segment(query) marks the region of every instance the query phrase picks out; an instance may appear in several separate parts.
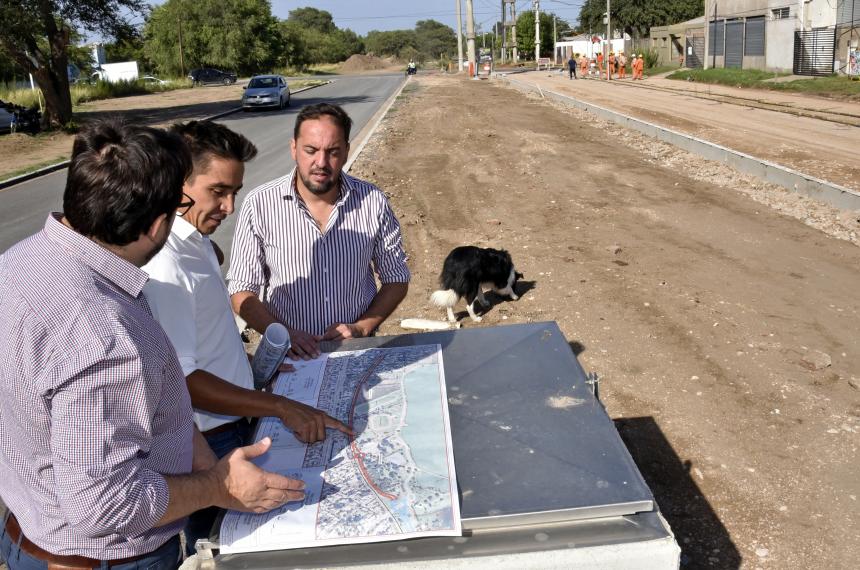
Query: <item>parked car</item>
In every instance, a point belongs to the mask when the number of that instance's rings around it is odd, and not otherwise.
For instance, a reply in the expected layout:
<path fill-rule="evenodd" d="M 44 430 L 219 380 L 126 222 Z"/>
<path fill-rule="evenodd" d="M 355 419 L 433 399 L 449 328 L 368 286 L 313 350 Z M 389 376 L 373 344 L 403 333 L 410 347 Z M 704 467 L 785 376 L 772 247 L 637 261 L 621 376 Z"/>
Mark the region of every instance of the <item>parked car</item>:
<path fill-rule="evenodd" d="M 277 75 L 259 75 L 251 78 L 248 85 L 245 88 L 242 98 L 242 106 L 245 111 L 255 108 L 264 108 L 269 107 L 281 109 L 290 105 L 290 93 L 287 80 L 283 76 Z"/>
<path fill-rule="evenodd" d="M 15 125 L 16 132 L 26 132 L 32 134 L 38 133 L 40 129 L 41 112 L 36 108 L 32 108 L 28 109 L 22 106 L 0 100 L 0 133 L 6 133 L 11 132 L 13 121 Z"/>
<path fill-rule="evenodd" d="M 163 80 L 151 75 L 145 75 L 140 78 L 144 83 L 148 85 L 152 84 L 153 85 L 167 85 L 170 81 Z"/>
<path fill-rule="evenodd" d="M 236 74 L 221 71 L 216 69 L 208 68 L 193 69 L 188 76 L 191 81 L 193 86 L 211 84 L 219 84 L 228 85 L 236 82 L 237 78 Z"/>

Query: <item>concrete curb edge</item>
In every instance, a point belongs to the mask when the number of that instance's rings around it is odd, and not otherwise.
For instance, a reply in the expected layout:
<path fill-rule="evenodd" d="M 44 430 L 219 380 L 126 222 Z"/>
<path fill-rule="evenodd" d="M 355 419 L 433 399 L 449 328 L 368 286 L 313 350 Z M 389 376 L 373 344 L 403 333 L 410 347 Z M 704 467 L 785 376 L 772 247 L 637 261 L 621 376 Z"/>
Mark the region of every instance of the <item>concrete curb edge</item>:
<path fill-rule="evenodd" d="M 66 160 L 19 176 L 0 181 L 0 190 L 43 176 L 68 167 L 70 161 Z M 241 111 L 243 107 L 237 107 L 221 113 L 203 118 L 202 120 L 213 120 Z M 308 86 L 290 93 L 291 96 L 295 94 L 326 85 L 333 81 L 329 80 L 319 85 Z"/>
<path fill-rule="evenodd" d="M 834 183 L 808 175 L 784 166 L 762 159 L 689 135 L 676 131 L 565 95 L 549 90 L 541 90 L 537 87 L 517 80 L 504 77 L 497 77 L 522 91 L 536 92 L 547 98 L 587 111 L 601 118 L 642 133 L 708 159 L 724 163 L 741 172 L 755 176 L 767 182 L 778 185 L 788 190 L 829 204 L 839 209 L 860 210 L 860 193 Z"/>
<path fill-rule="evenodd" d="M 369 129 L 366 125 L 362 132 L 367 131 L 366 135 L 364 136 L 356 149 L 348 159 L 342 170 L 348 173 L 355 161 L 359 157 L 367 143 L 389 111 L 394 102 L 409 82 L 408 77 L 401 85 L 397 91 L 390 96 L 388 100 L 381 109 L 377 112 L 375 120 L 371 118 L 372 124 Z"/>

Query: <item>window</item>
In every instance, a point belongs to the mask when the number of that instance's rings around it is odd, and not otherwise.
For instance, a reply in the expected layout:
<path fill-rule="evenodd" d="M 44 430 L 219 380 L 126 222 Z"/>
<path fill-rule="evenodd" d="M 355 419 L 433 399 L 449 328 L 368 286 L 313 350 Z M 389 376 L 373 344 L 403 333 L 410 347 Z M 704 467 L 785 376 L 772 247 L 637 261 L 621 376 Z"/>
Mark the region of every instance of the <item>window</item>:
<path fill-rule="evenodd" d="M 784 19 L 788 19 L 790 16 L 790 7 L 781 7 L 783 8 L 772 9 L 772 16 L 774 20 Z"/>
<path fill-rule="evenodd" d="M 744 56 L 765 56 L 765 16 L 747 18 L 745 24 L 745 33 Z"/>
<path fill-rule="evenodd" d="M 709 23 L 709 40 L 710 46 L 709 55 L 721 56 L 724 55 L 725 35 L 725 20 L 721 20 L 719 21 Z"/>

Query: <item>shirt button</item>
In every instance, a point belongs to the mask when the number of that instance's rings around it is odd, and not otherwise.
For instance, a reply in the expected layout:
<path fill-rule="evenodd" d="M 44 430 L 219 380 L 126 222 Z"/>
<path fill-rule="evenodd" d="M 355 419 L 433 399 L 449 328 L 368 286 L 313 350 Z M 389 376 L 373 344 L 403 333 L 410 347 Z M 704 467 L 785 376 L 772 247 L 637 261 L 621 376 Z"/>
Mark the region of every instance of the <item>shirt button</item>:
<path fill-rule="evenodd" d="M 325 302 L 327 303 L 329 302 L 329 298 L 327 297 L 325 297 Z"/>

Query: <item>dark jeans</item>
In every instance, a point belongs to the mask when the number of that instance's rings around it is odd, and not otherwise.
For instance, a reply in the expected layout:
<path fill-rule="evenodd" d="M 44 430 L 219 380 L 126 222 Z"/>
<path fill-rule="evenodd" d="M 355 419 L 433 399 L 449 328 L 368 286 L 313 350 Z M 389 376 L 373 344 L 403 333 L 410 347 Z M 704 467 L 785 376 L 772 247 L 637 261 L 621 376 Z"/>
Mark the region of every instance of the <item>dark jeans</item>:
<path fill-rule="evenodd" d="M 216 456 L 221 459 L 233 450 L 248 444 L 251 437 L 251 425 L 243 419 L 231 425 L 231 429 L 209 436 L 205 437 Z M 195 544 L 198 539 L 208 539 L 215 520 L 220 509 L 216 507 L 211 507 L 194 513 L 189 516 L 188 521 L 184 529 L 186 544 L 185 549 L 188 556 L 195 554 Z"/>
<path fill-rule="evenodd" d="M 100 569 L 125 570 L 172 570 L 178 568 L 181 562 L 179 535 L 172 538 L 159 548 L 148 555 L 136 561 L 112 566 L 109 561 L 102 561 Z M 0 558 L 6 561 L 9 570 L 47 570 L 48 566 L 47 562 L 40 560 L 21 550 L 17 544 L 13 543 L 3 528 L 0 540 Z"/>
<path fill-rule="evenodd" d="M 569 79 L 576 78 L 576 68 L 574 67 L 570 67 L 569 70 Z"/>

